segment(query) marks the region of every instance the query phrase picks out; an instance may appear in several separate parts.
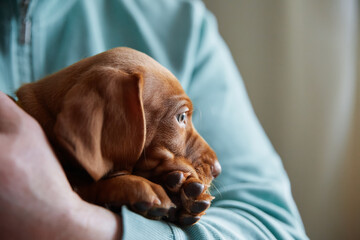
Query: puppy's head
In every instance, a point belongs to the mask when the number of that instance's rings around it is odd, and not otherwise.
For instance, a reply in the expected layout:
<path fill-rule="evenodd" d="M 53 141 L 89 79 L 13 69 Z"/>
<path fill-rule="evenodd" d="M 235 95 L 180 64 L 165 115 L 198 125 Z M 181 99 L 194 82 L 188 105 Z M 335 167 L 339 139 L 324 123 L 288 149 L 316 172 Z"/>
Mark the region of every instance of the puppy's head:
<path fill-rule="evenodd" d="M 207 185 L 220 173 L 220 166 L 213 151 L 204 140 L 196 131 L 191 121 L 193 108 L 190 99 L 185 93 L 177 79 L 167 70 L 150 57 L 137 51 L 126 48 L 117 48 L 83 60 L 68 67 L 35 83 L 25 85 L 18 90 L 19 104 L 29 113 L 36 118 L 43 127 L 52 143 L 66 149 L 73 157 L 90 175 L 95 181 L 109 174 L 124 170 L 150 178 L 161 175 L 174 170 L 181 170 L 189 173 L 202 181 Z"/>
<path fill-rule="evenodd" d="M 194 177 L 200 179 L 207 188 L 213 179 L 220 174 L 221 168 L 214 152 L 202 137 L 197 132 L 192 123 L 193 106 L 191 101 L 174 75 L 150 58 L 149 61 L 153 61 L 154 66 L 143 73 L 144 80 L 143 97 L 143 101 L 146 123 L 146 137 L 144 149 L 134 169 L 135 173 L 151 179 L 155 179 L 169 172 L 179 170 L 186 173 L 190 173 L 190 177 Z"/>

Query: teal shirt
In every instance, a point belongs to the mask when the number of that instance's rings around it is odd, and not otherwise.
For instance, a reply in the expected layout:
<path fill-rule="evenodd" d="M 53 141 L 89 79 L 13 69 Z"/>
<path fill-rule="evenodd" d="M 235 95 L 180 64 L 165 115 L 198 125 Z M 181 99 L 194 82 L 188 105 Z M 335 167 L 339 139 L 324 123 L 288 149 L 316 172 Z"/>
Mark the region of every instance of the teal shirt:
<path fill-rule="evenodd" d="M 126 46 L 147 53 L 175 74 L 194 103 L 195 109 L 194 123 L 200 133 L 216 151 L 223 170 L 221 175 L 216 179 L 212 194 L 216 197 L 206 215 L 194 226 L 182 228 L 162 221 L 149 220 L 123 207 L 122 215 L 124 230 L 123 239 L 301 239 L 307 239 L 299 214 L 291 194 L 290 184 L 280 159 L 262 129 L 254 113 L 245 90 L 244 84 L 227 47 L 217 31 L 216 21 L 200 0 L 64 0 L 60 1 L 38 0 L 31 0 L 25 15 L 20 3 L 12 0 L 1 0 L 0 8 L 0 90 L 11 95 L 23 83 L 34 81 L 59 70 L 81 59 L 118 46 Z"/>

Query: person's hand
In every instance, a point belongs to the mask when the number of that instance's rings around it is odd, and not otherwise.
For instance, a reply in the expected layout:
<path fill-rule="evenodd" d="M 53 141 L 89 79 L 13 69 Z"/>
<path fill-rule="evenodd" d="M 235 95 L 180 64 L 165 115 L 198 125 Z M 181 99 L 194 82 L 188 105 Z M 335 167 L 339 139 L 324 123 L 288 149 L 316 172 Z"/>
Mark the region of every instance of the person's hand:
<path fill-rule="evenodd" d="M 0 239 L 21 239 L 25 238 L 44 239 L 115 239 L 121 235 L 121 225 L 119 217 L 107 210 L 84 202 L 72 190 L 61 167 L 49 145 L 44 133 L 38 123 L 21 109 L 7 96 L 0 92 Z"/>

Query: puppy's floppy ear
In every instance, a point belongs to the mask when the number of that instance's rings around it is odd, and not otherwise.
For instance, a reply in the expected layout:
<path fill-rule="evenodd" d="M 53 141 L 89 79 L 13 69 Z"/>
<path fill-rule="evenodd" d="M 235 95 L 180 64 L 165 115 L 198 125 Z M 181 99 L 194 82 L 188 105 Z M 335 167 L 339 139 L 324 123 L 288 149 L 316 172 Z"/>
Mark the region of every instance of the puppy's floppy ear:
<path fill-rule="evenodd" d="M 143 149 L 145 142 L 145 120 L 142 97 L 143 80 L 141 74 L 129 74 L 117 69 L 109 67 L 97 67 L 82 74 L 76 84 L 69 90 L 65 96 L 61 110 L 57 117 L 54 129 L 55 136 L 62 146 L 67 149 L 78 162 L 89 174 L 96 181 L 111 171 L 122 170 L 132 171 L 133 166 L 139 157 Z"/>

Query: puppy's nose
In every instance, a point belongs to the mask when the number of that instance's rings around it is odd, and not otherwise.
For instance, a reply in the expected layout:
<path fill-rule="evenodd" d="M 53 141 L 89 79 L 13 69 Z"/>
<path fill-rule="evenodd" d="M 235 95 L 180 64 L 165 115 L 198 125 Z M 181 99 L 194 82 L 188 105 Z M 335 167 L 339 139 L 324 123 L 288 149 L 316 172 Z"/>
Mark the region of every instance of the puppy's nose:
<path fill-rule="evenodd" d="M 211 171 L 214 178 L 216 178 L 221 172 L 221 167 L 217 159 L 214 164 L 214 165 L 211 166 Z"/>

